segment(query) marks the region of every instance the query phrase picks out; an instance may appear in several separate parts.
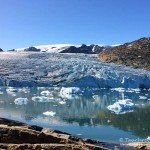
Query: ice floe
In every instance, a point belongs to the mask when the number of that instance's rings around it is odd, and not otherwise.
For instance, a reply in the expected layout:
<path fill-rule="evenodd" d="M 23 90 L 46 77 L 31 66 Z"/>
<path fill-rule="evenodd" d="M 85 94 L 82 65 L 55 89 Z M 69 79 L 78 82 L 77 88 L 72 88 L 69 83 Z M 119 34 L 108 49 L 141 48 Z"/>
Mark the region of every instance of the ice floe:
<path fill-rule="evenodd" d="M 60 100 L 59 104 L 63 105 L 67 103 L 65 101 L 61 101 Z"/>
<path fill-rule="evenodd" d="M 17 89 L 12 87 L 8 87 L 6 90 L 8 94 L 9 93 L 18 92 L 18 90 Z"/>
<path fill-rule="evenodd" d="M 54 100 L 55 99 L 44 96 L 35 96 L 31 98 L 33 101 L 38 102 L 53 102 Z"/>
<path fill-rule="evenodd" d="M 149 137 L 148 135 L 147 140 L 150 141 L 150 136 Z"/>
<path fill-rule="evenodd" d="M 117 114 L 122 114 L 127 112 L 131 112 L 135 107 L 135 105 L 132 101 L 131 99 L 123 99 L 125 100 L 120 100 L 116 102 L 112 105 L 109 105 L 107 108 L 111 111 Z"/>
<path fill-rule="evenodd" d="M 28 99 L 27 98 L 23 98 L 19 97 L 21 98 L 16 98 L 14 101 L 14 102 L 16 105 L 20 105 L 27 104 L 28 103 Z"/>
<path fill-rule="evenodd" d="M 114 88 L 110 89 L 113 91 L 124 92 L 125 92 L 125 88 L 118 87 L 120 88 Z"/>
<path fill-rule="evenodd" d="M 147 99 L 147 97 L 145 96 L 139 96 L 139 99 Z"/>
<path fill-rule="evenodd" d="M 41 94 L 42 95 L 48 96 L 53 94 L 49 91 L 47 89 L 46 91 L 42 91 Z"/>
<path fill-rule="evenodd" d="M 79 89 L 81 88 L 75 87 L 62 87 L 60 91 L 60 96 L 63 98 L 71 99 L 75 97 L 76 94 L 80 94 L 83 92 Z"/>
<path fill-rule="evenodd" d="M 54 117 L 56 113 L 56 112 L 51 111 L 47 111 L 42 114 L 44 115 Z"/>

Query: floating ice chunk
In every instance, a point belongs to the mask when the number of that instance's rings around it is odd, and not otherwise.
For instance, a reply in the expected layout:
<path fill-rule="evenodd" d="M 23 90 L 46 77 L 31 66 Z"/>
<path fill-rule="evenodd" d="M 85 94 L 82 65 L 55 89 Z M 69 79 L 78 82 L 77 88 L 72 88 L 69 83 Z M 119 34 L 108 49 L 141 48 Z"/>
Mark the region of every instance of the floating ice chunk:
<path fill-rule="evenodd" d="M 44 115 L 53 117 L 54 115 L 55 117 L 56 112 L 51 111 L 47 111 L 42 114 Z"/>
<path fill-rule="evenodd" d="M 99 95 L 93 95 L 93 97 L 92 95 L 93 99 L 99 99 Z"/>
<path fill-rule="evenodd" d="M 124 76 L 121 82 L 122 84 L 125 83 L 125 79 Z"/>
<path fill-rule="evenodd" d="M 55 99 L 47 97 L 43 96 L 35 96 L 31 98 L 33 101 L 38 102 L 51 102 Z"/>
<path fill-rule="evenodd" d="M 75 135 L 82 136 L 80 135 L 83 135 L 79 133 Z"/>
<path fill-rule="evenodd" d="M 18 91 L 20 92 L 29 93 L 30 92 L 29 88 L 19 88 Z"/>
<path fill-rule="evenodd" d="M 108 120 L 107 119 L 107 123 L 110 123 L 112 121 Z"/>
<path fill-rule="evenodd" d="M 0 91 L 0 95 L 2 95 L 4 93 Z"/>
<path fill-rule="evenodd" d="M 61 101 L 60 100 L 59 104 L 63 105 L 67 103 L 65 101 Z"/>
<path fill-rule="evenodd" d="M 60 93 L 69 94 L 76 94 L 81 93 L 81 92 L 80 88 L 76 87 L 62 87 Z"/>
<path fill-rule="evenodd" d="M 38 90 L 45 90 L 45 87 L 37 87 Z"/>
<path fill-rule="evenodd" d="M 139 96 L 139 99 L 147 99 L 147 97 L 145 96 Z"/>
<path fill-rule="evenodd" d="M 51 95 L 51 92 L 47 90 L 48 91 L 42 91 L 41 94 L 42 95 L 48 96 Z"/>
<path fill-rule="evenodd" d="M 20 105 L 27 104 L 28 103 L 28 99 L 26 98 L 18 98 L 14 100 L 14 102 L 16 105 Z"/>
<path fill-rule="evenodd" d="M 62 87 L 60 91 L 60 96 L 63 98 L 71 99 L 75 96 L 72 95 L 78 94 L 82 93 L 81 92 L 80 88 L 76 87 Z"/>
<path fill-rule="evenodd" d="M 7 93 L 17 92 L 18 90 L 12 87 L 9 87 L 6 89 Z"/>
<path fill-rule="evenodd" d="M 135 104 L 131 101 L 133 100 L 127 99 L 123 99 L 125 100 L 120 100 L 116 102 L 112 105 L 109 105 L 107 108 L 117 114 L 122 114 L 127 112 L 131 112 L 135 107 Z"/>
<path fill-rule="evenodd" d="M 113 91 L 124 92 L 125 92 L 125 89 L 120 87 L 118 88 L 112 88 Z"/>
<path fill-rule="evenodd" d="M 150 141 L 150 136 L 149 137 L 148 135 L 147 140 Z"/>

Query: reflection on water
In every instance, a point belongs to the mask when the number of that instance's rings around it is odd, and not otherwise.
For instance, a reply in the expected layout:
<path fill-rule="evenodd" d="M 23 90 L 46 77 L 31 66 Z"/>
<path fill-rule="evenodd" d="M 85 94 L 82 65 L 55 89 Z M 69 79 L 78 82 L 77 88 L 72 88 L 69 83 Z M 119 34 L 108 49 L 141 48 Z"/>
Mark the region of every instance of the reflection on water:
<path fill-rule="evenodd" d="M 46 127 L 50 127 L 72 133 L 79 136 L 107 141 L 119 142 L 119 138 L 148 138 L 150 131 L 150 99 L 149 90 L 127 89 L 98 89 L 82 89 L 82 93 L 74 95 L 71 95 L 67 98 L 61 97 L 60 92 L 60 88 L 17 88 L 17 89 L 1 87 L 0 96 L 0 116 L 18 120 L 26 122 L 31 124 L 35 124 Z M 122 114 L 118 114 L 113 113 L 107 109 L 107 105 L 108 106 L 113 104 L 120 99 L 131 99 L 133 103 L 137 105 L 133 112 Z M 15 99 L 20 98 L 27 98 L 28 101 L 24 103 L 24 102 L 18 105 L 14 103 Z M 43 115 L 45 114 L 51 114 L 49 115 Z"/>

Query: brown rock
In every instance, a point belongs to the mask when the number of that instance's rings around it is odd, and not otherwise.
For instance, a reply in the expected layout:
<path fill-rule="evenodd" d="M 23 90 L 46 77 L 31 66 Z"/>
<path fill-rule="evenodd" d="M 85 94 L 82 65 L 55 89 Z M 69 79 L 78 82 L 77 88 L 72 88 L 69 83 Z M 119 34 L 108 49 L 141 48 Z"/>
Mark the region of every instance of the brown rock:
<path fill-rule="evenodd" d="M 122 64 L 128 66 L 134 67 L 135 68 L 139 68 L 143 69 L 150 70 L 150 38 L 141 38 L 141 39 L 128 43 L 123 44 L 123 45 L 112 47 L 109 48 L 100 53 L 99 56 L 100 60 L 106 62 L 111 63 Z"/>

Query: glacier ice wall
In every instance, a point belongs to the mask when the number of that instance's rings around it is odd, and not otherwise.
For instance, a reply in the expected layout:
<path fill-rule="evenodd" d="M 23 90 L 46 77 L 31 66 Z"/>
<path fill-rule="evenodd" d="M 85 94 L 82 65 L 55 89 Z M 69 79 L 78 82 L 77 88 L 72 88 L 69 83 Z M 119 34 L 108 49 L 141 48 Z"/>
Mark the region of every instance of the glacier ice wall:
<path fill-rule="evenodd" d="M 0 64 L 0 85 L 20 87 L 21 86 L 48 86 L 81 87 L 85 87 L 108 88 L 122 87 L 129 88 L 150 88 L 150 71 L 139 69 L 135 69 L 123 66 L 119 66 L 112 64 L 103 63 L 98 60 L 97 55 L 75 54 L 46 53 L 42 52 L 36 53 L 14 52 L 7 52 L 2 54 L 1 53 Z"/>

